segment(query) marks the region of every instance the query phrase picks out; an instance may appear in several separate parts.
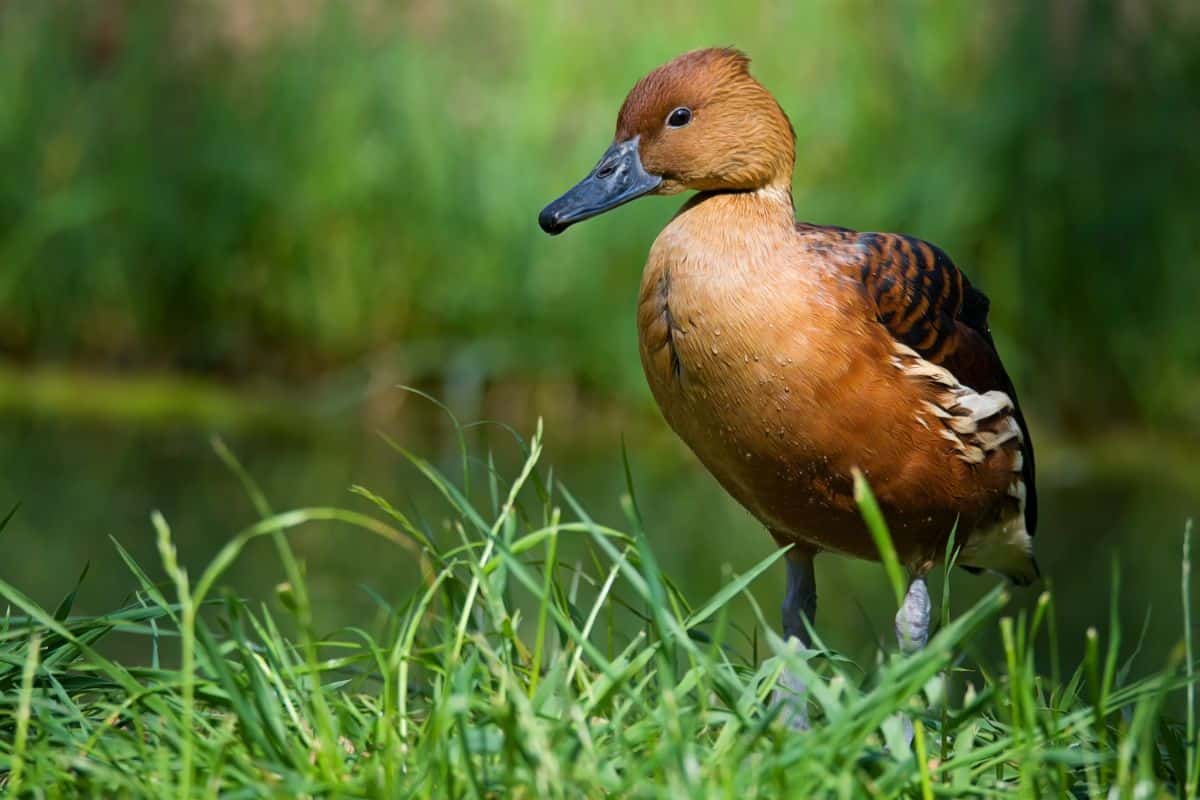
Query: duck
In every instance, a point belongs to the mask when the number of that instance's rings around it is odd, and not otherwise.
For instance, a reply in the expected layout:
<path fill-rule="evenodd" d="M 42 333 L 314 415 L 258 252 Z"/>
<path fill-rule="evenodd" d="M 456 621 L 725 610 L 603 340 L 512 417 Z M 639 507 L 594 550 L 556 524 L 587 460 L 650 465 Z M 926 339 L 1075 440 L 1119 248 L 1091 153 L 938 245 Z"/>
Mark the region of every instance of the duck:
<path fill-rule="evenodd" d="M 750 74 L 750 58 L 734 48 L 709 48 L 685 53 L 645 75 L 629 92 L 618 113 L 614 140 L 588 175 L 540 212 L 538 225 L 551 235 L 643 196 L 694 192 L 652 243 L 643 271 L 636 312 L 640 357 L 647 382 L 665 420 L 726 491 L 761 523 L 785 552 L 786 586 L 781 612 L 784 640 L 809 648 L 816 611 L 815 556 L 821 552 L 879 561 L 880 554 L 855 500 L 855 475 L 862 475 L 877 500 L 910 583 L 895 619 L 900 650 L 911 653 L 925 646 L 930 633 L 930 602 L 926 577 L 944 558 L 953 531 L 958 565 L 974 572 L 990 571 L 1024 586 L 1040 577 L 1032 546 L 1037 522 L 1034 451 L 1030 433 L 988 324 L 989 301 L 939 247 L 909 235 L 873 232 L 797 221 L 791 187 L 796 155 L 795 129 L 775 97 Z"/>

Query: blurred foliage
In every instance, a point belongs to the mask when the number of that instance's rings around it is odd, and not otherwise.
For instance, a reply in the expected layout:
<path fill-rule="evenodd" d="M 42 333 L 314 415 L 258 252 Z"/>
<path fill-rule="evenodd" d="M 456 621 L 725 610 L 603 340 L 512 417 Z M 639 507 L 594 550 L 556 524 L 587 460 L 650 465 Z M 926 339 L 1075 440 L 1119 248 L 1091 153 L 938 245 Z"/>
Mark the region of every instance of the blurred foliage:
<path fill-rule="evenodd" d="M 538 208 L 587 171 L 607 143 L 622 95 L 646 70 L 693 46 L 733 43 L 753 55 L 755 74 L 778 95 L 796 125 L 799 154 L 795 188 L 798 215 L 814 221 L 913 233 L 941 244 L 993 299 L 993 328 L 1029 405 L 1067 429 L 1123 421 L 1200 426 L 1200 235 L 1200 12 L 1191 0 L 978 4 L 841 2 L 733 4 L 701 10 L 673 1 L 648 14 L 631 0 L 586 9 L 575 3 L 274 3 L 9 0 L 0 11 L 0 350 L 16 360 L 128 364 L 234 375 L 309 376 L 381 351 L 415 377 L 462 369 L 485 377 L 569 379 L 608 393 L 643 393 L 634 343 L 633 301 L 645 250 L 680 200 L 648 200 L 549 240 L 535 226 Z"/>

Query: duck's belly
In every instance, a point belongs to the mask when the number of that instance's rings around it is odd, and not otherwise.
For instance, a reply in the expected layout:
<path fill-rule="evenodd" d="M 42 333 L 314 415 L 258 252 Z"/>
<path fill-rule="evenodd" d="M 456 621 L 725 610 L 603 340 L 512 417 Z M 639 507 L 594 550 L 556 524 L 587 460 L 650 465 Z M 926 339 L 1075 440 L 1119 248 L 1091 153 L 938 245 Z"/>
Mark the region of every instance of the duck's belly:
<path fill-rule="evenodd" d="M 877 551 L 854 502 L 852 468 L 861 468 L 876 488 L 892 485 L 912 455 L 914 434 L 897 404 L 875 402 L 885 379 L 886 354 L 870 352 L 870 339 L 820 319 L 828 310 L 749 291 L 736 299 L 699 296 L 695 286 L 664 285 L 650 281 L 643 289 L 639 311 L 639 346 L 646 378 L 666 420 L 730 494 L 783 541 L 792 540 L 859 557 L 875 558 Z M 889 520 L 897 547 L 908 561 L 937 558 L 958 511 L 915 497 L 909 509 L 892 507 Z M 780 317 L 780 305 L 786 305 L 793 316 Z"/>

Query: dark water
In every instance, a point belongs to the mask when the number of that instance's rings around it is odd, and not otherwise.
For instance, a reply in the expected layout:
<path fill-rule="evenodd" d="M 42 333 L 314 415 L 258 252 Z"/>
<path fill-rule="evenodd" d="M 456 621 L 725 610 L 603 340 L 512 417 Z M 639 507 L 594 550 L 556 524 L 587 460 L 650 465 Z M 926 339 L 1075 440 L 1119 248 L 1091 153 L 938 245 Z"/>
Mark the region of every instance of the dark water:
<path fill-rule="evenodd" d="M 82 613 L 112 610 L 136 586 L 108 539 L 114 536 L 156 577 L 161 576 L 149 514 L 156 509 L 169 521 L 183 561 L 194 575 L 230 536 L 256 519 L 239 483 L 213 453 L 203 428 L 0 417 L 0 448 L 5 462 L 0 491 L 0 513 L 20 501 L 21 507 L 0 538 L 0 576 L 51 608 L 71 589 L 84 564 L 91 564 L 76 607 Z M 1051 451 L 1042 458 L 1042 520 L 1037 545 L 1040 565 L 1054 585 L 1065 657 L 1078 658 L 1087 628 L 1108 629 L 1112 563 L 1120 565 L 1122 591 L 1119 612 L 1129 653 L 1149 611 L 1151 616 L 1137 666 L 1146 670 L 1160 666 L 1181 636 L 1180 554 L 1185 520 L 1200 509 L 1200 480 L 1179 470 L 1150 471 L 1134 460 Z M 726 570 L 743 571 L 771 552 L 770 538 L 726 496 L 655 419 L 639 421 L 626 436 L 639 504 L 660 565 L 696 603 L 718 589 Z M 333 505 L 370 511 L 347 487 L 360 483 L 440 530 L 449 514 L 424 479 L 373 431 L 355 423 L 295 433 L 242 430 L 224 435 L 276 508 Z M 391 602 L 400 600 L 417 586 L 417 572 L 409 554 L 394 545 L 343 526 L 313 524 L 291 539 L 306 563 L 319 624 L 327 629 L 368 622 L 377 608 L 365 586 Z M 890 641 L 891 594 L 879 566 L 824 556 L 818 560 L 819 627 L 829 644 L 861 658 L 877 641 Z M 544 460 L 599 522 L 628 530 L 619 502 L 624 486 L 618 423 L 612 434 L 581 436 L 568 425 L 548 429 Z M 386 432 L 448 473 L 457 474 L 458 460 L 450 428 L 439 415 L 414 407 Z M 241 594 L 269 600 L 282 574 L 269 541 L 251 545 L 226 579 Z M 775 567 L 758 581 L 753 593 L 773 621 L 782 592 L 782 567 Z M 954 575 L 953 605 L 961 607 L 994 585 L 993 578 Z M 493 428 L 486 436 L 502 470 L 514 475 L 519 455 L 505 433 Z M 1032 606 L 1040 589 L 1014 591 L 1013 611 Z M 744 602 L 738 609 L 739 622 L 752 627 L 754 618 Z M 997 636 L 992 630 L 982 642 L 994 655 Z"/>

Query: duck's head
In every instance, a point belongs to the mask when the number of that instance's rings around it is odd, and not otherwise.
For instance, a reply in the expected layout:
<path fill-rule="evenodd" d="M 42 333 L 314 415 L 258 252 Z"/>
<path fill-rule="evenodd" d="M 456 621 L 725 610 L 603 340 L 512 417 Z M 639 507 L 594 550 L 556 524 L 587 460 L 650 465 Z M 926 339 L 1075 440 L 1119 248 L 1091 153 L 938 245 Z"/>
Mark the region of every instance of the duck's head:
<path fill-rule="evenodd" d="M 749 58 L 735 49 L 706 49 L 686 53 L 650 73 L 633 87 L 619 112 L 614 141 L 587 177 L 541 211 L 538 222 L 545 232 L 556 235 L 572 225 L 647 194 L 674 194 L 685 190 L 716 191 L 748 191 L 770 186 L 790 186 L 794 157 L 794 135 L 788 119 L 772 95 L 749 74 Z"/>

